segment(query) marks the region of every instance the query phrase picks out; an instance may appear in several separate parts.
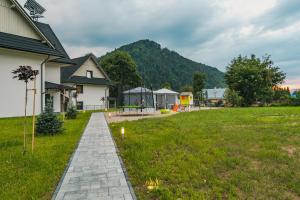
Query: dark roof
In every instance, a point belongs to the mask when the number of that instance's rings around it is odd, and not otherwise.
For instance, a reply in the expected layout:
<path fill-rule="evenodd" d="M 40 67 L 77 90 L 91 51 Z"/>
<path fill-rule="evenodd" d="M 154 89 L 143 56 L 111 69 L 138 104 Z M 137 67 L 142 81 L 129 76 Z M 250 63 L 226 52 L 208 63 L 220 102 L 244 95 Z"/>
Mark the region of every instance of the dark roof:
<path fill-rule="evenodd" d="M 70 77 L 71 76 L 79 69 L 88 58 L 88 55 L 85 56 L 73 59 L 70 60 L 74 63 L 75 63 L 75 65 L 61 68 L 61 75 L 62 81 L 69 79 Z"/>
<path fill-rule="evenodd" d="M 30 52 L 35 53 L 43 54 L 61 57 L 65 56 L 60 52 L 50 47 L 45 43 L 43 43 L 39 40 L 29 38 L 11 34 L 0 32 L 0 47 L 5 48 L 17 50 Z"/>
<path fill-rule="evenodd" d="M 72 76 L 65 82 L 70 83 L 83 84 L 100 85 L 110 85 L 111 83 L 108 79 L 102 78 L 89 78 L 82 76 Z"/>
<path fill-rule="evenodd" d="M 61 68 L 61 81 L 65 83 L 73 83 L 84 84 L 103 85 L 109 85 L 111 82 L 107 75 L 102 68 L 98 65 L 96 57 L 92 54 L 87 54 L 87 55 L 77 58 L 72 59 L 71 61 L 77 64 L 75 64 L 75 65 Z M 105 78 L 89 78 L 82 76 L 72 76 L 84 63 L 84 62 L 88 60 L 90 58 L 92 58 L 97 65 L 98 69 L 104 74 Z"/>
<path fill-rule="evenodd" d="M 49 82 L 46 81 L 45 84 L 45 88 L 48 89 L 55 89 L 60 90 L 64 89 L 69 90 L 75 90 L 77 89 L 69 86 L 67 86 L 63 85 Z"/>
<path fill-rule="evenodd" d="M 75 64 L 77 63 L 74 63 L 71 59 L 67 58 L 58 58 L 50 61 L 52 62 L 61 63 L 74 65 Z"/>
<path fill-rule="evenodd" d="M 63 47 L 59 40 L 53 31 L 49 24 L 47 24 L 39 22 L 35 22 L 36 25 L 39 29 L 47 38 L 55 48 L 58 51 L 63 55 L 64 55 L 64 58 L 69 58 L 68 54 L 67 53 Z"/>

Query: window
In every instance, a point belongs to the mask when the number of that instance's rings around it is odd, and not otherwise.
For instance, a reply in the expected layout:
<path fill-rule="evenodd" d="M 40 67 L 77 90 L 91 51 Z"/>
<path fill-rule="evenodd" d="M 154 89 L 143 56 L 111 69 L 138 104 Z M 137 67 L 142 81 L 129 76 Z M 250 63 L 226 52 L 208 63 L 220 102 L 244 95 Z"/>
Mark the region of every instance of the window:
<path fill-rule="evenodd" d="M 83 102 L 82 101 L 78 101 L 76 105 L 78 111 L 79 110 L 83 110 Z"/>
<path fill-rule="evenodd" d="M 76 90 L 77 94 L 82 94 L 83 92 L 83 85 L 76 85 Z"/>
<path fill-rule="evenodd" d="M 87 71 L 86 73 L 86 77 L 89 78 L 93 78 L 93 71 Z"/>

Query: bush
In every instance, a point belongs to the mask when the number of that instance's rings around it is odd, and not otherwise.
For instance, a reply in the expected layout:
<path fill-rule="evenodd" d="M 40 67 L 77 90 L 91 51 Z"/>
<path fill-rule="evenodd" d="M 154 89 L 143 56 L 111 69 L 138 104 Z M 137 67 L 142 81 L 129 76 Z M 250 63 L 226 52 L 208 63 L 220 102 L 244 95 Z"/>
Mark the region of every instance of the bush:
<path fill-rule="evenodd" d="M 159 111 L 161 112 L 159 113 L 164 114 L 169 114 L 171 111 L 168 109 L 163 109 Z"/>
<path fill-rule="evenodd" d="M 59 133 L 63 131 L 62 127 L 63 123 L 53 111 L 53 109 L 50 105 L 46 106 L 45 110 L 38 118 L 36 124 L 36 128 L 37 134 L 53 135 Z"/>
<path fill-rule="evenodd" d="M 224 96 L 226 103 L 229 106 L 235 107 L 237 106 L 241 106 L 242 98 L 243 97 L 240 97 L 236 91 L 230 89 L 226 89 Z"/>
<path fill-rule="evenodd" d="M 69 106 L 66 113 L 66 118 L 69 119 L 76 119 L 77 117 L 77 110 L 75 106 Z"/>

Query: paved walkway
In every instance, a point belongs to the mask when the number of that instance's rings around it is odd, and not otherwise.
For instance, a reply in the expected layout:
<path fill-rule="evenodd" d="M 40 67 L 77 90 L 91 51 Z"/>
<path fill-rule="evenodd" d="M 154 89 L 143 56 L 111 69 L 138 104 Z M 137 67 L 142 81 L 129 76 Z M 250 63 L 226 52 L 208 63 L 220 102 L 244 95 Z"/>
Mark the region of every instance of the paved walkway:
<path fill-rule="evenodd" d="M 79 144 L 79 145 L 71 161 L 70 165 L 57 190 L 53 197 L 53 200 L 74 200 L 78 199 L 82 200 L 86 199 L 125 200 L 130 200 L 135 199 L 135 196 L 131 194 L 130 186 L 127 182 L 118 156 L 116 152 L 116 149 L 103 113 L 93 113 Z"/>

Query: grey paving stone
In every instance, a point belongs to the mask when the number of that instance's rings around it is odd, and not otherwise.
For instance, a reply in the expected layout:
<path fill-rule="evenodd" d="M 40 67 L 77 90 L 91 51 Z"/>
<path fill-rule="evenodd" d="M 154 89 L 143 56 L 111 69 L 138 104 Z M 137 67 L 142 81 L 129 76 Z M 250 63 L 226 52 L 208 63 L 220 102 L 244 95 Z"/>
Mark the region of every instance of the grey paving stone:
<path fill-rule="evenodd" d="M 133 200 L 131 193 L 120 163 L 112 137 L 105 119 L 103 113 L 93 113 L 90 120 L 80 141 L 78 148 L 75 152 L 69 167 L 63 179 L 62 179 L 60 188 L 58 189 L 57 194 L 53 196 L 52 200 L 85 199 L 92 200 L 90 199 L 117 200 Z"/>

